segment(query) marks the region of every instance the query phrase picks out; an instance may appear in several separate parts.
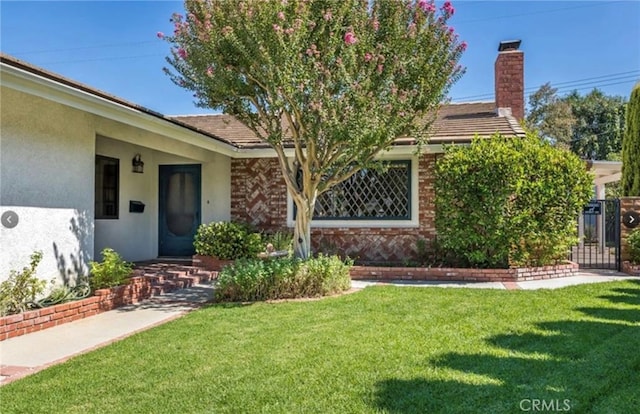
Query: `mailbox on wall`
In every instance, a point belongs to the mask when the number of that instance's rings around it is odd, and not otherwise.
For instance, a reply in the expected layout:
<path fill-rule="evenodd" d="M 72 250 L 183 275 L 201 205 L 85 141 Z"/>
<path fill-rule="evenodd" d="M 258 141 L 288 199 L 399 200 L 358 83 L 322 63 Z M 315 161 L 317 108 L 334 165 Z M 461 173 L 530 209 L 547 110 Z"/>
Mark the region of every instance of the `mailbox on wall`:
<path fill-rule="evenodd" d="M 129 208 L 129 212 L 134 213 L 142 213 L 144 212 L 145 204 L 140 201 L 130 201 Z"/>

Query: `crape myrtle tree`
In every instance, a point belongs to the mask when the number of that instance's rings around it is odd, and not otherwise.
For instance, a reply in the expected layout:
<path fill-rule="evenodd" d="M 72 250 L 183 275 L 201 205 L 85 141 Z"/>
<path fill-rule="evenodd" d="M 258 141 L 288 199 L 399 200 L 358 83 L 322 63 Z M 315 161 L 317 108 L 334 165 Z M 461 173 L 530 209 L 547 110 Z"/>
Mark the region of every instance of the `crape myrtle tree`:
<path fill-rule="evenodd" d="M 436 111 L 452 83 L 458 80 L 463 71 L 458 62 L 466 46 L 447 23 L 455 10 L 448 0 L 439 7 L 429 0 L 287 0 L 269 1 L 187 0 L 184 5 L 186 15 L 174 14 L 172 20 L 175 29 L 173 35 L 157 34 L 172 45 L 165 71 L 176 84 L 193 92 L 198 106 L 222 111 L 235 117 L 275 150 L 286 184 L 295 204 L 294 252 L 297 257 L 310 257 L 310 226 L 317 197 L 364 168 L 381 168 L 375 159 L 399 137 L 414 137 L 418 146 L 425 143 Z"/>

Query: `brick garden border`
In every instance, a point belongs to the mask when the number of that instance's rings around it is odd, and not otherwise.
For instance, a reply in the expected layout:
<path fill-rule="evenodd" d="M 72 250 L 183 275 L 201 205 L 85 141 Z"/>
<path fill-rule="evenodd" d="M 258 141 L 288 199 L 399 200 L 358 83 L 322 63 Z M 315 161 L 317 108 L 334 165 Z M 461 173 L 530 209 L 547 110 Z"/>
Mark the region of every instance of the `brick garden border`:
<path fill-rule="evenodd" d="M 133 304 L 148 298 L 152 295 L 152 288 L 151 281 L 143 277 L 136 276 L 129 279 L 129 284 L 107 289 L 99 289 L 94 292 L 94 296 L 83 299 L 25 312 L 0 318 L 0 341 L 38 331 L 88 317 L 126 305 Z"/>
<path fill-rule="evenodd" d="M 622 269 L 622 272 L 626 273 L 632 276 L 640 276 L 640 264 L 633 264 L 632 265 L 630 261 L 623 261 L 621 271 Z"/>
<path fill-rule="evenodd" d="M 448 281 L 497 282 L 515 282 L 558 278 L 571 276 L 575 275 L 579 268 L 577 263 L 569 262 L 564 264 L 549 266 L 520 268 L 496 269 L 453 268 L 435 267 L 420 268 L 412 267 L 387 267 L 353 266 L 350 273 L 352 280 L 391 280 Z"/>

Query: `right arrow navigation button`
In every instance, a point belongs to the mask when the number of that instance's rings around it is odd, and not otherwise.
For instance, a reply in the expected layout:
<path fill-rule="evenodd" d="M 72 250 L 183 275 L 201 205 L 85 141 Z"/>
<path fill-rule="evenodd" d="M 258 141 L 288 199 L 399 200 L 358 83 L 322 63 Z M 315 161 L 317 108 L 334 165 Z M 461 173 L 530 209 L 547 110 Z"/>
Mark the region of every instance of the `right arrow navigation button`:
<path fill-rule="evenodd" d="M 625 226 L 626 227 L 632 229 L 640 225 L 640 213 L 639 213 L 635 211 L 631 210 L 624 213 L 622 222 Z"/>

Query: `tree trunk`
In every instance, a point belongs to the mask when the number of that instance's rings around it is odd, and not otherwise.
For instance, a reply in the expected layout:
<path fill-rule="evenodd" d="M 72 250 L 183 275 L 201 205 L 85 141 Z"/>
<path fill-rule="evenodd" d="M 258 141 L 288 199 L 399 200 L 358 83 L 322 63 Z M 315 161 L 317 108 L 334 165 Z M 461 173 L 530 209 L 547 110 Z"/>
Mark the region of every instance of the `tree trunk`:
<path fill-rule="evenodd" d="M 315 206 L 309 206 L 308 202 L 301 206 L 297 202 L 296 204 L 297 210 L 294 228 L 294 238 L 293 242 L 294 256 L 303 259 L 311 258 L 311 237 L 310 230 L 313 208 Z"/>

